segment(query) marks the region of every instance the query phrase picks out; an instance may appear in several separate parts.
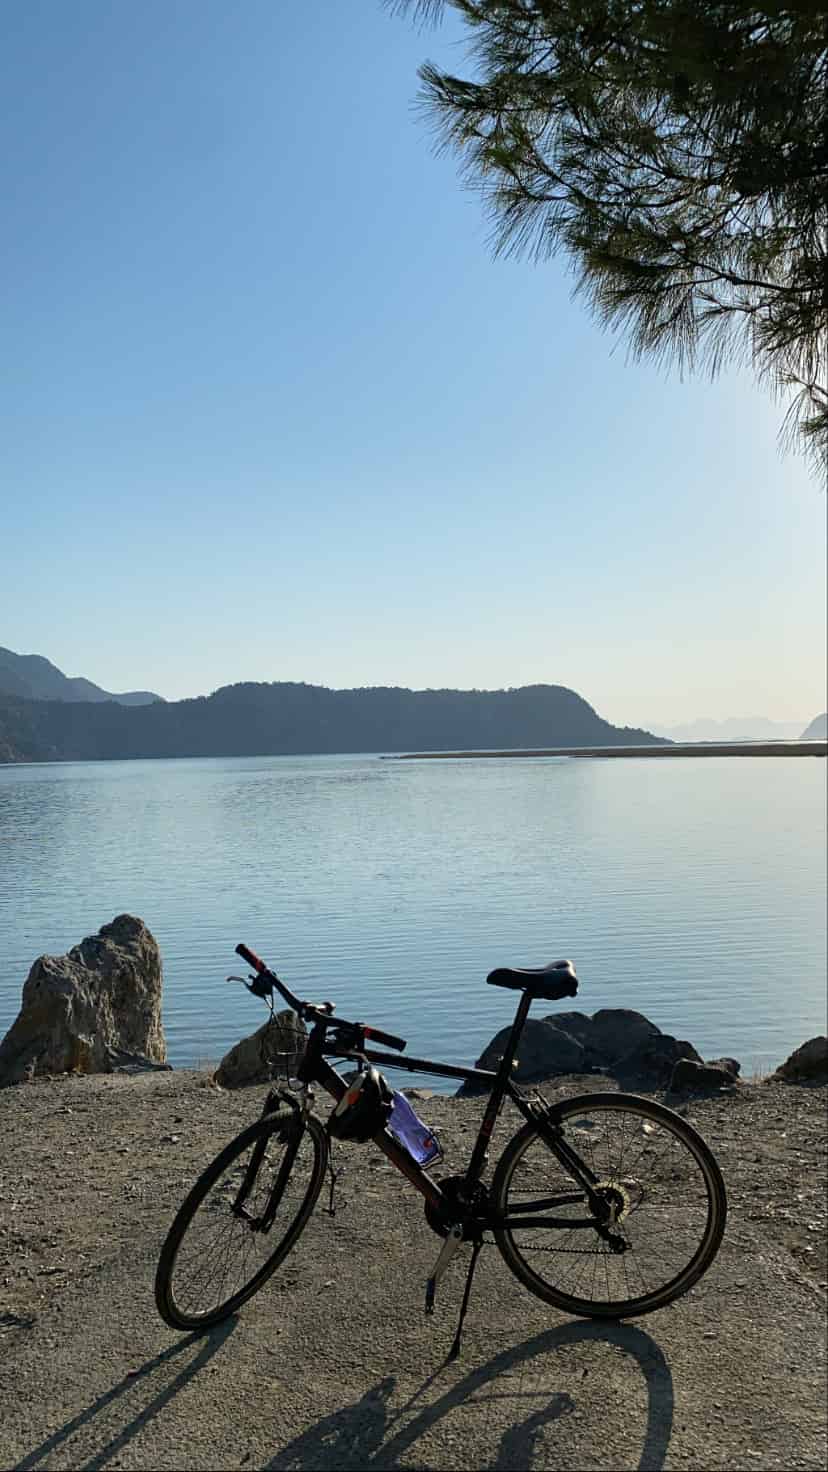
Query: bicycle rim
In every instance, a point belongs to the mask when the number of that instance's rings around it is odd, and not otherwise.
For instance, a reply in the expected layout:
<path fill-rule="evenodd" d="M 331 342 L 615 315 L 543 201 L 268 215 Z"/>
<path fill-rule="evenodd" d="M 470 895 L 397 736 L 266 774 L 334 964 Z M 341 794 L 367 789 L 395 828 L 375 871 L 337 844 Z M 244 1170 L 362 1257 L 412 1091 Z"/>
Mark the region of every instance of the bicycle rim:
<path fill-rule="evenodd" d="M 174 1219 L 160 1256 L 155 1285 L 156 1301 L 160 1314 L 170 1326 L 179 1329 L 207 1329 L 233 1313 L 263 1285 L 288 1254 L 309 1219 L 321 1188 L 327 1156 L 327 1140 L 320 1124 L 313 1118 L 306 1119 L 297 1143 L 295 1114 L 288 1109 L 270 1115 L 246 1129 L 219 1154 L 193 1187 Z M 258 1229 L 268 1210 L 274 1215 L 268 1230 Z"/>
<path fill-rule="evenodd" d="M 629 1094 L 597 1094 L 565 1101 L 554 1109 L 554 1119 L 563 1127 L 565 1139 L 619 1204 L 620 1218 L 611 1231 L 624 1250 L 618 1252 L 591 1227 L 498 1227 L 494 1237 L 509 1267 L 531 1292 L 571 1314 L 602 1318 L 638 1316 L 666 1305 L 688 1290 L 708 1268 L 720 1245 L 726 1221 L 726 1196 L 721 1172 L 708 1146 L 692 1127 L 667 1108 Z M 574 1220 L 591 1216 L 588 1200 L 532 1125 L 527 1125 L 512 1139 L 498 1165 L 493 1185 L 494 1208 L 501 1219 L 520 1209 L 522 1203 L 569 1195 L 579 1199 L 547 1208 L 536 1214 Z"/>

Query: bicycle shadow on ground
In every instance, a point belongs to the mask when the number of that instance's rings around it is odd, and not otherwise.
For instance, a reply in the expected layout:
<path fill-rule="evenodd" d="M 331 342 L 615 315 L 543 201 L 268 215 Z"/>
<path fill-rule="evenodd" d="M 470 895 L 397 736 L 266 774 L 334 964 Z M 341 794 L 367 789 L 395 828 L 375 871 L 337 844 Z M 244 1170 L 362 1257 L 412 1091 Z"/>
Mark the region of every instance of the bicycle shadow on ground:
<path fill-rule="evenodd" d="M 70 1464 L 79 1472 L 88 1472 L 105 1467 L 138 1432 L 154 1419 L 188 1382 L 200 1372 L 233 1332 L 237 1322 L 234 1318 L 206 1334 L 192 1334 L 130 1371 L 114 1386 L 67 1422 L 15 1464 L 14 1472 L 24 1472 L 37 1467 L 78 1433 L 89 1427 L 115 1402 L 137 1389 L 147 1389 L 143 1382 L 190 1349 L 197 1350 L 194 1357 L 181 1367 L 171 1380 L 165 1382 L 148 1403 L 142 1403 L 136 1414 L 131 1413 L 120 1431 L 92 1453 Z"/>
<path fill-rule="evenodd" d="M 620 1348 L 638 1362 L 647 1389 L 647 1419 L 638 1466 L 639 1472 L 656 1472 L 663 1468 L 672 1430 L 674 1407 L 673 1379 L 664 1353 L 648 1334 L 632 1325 L 580 1323 L 547 1331 L 506 1350 L 464 1376 L 397 1430 L 396 1426 L 449 1368 L 445 1361 L 397 1412 L 387 1405 L 397 1383 L 393 1375 L 386 1377 L 370 1388 L 360 1400 L 329 1415 L 286 1445 L 262 1468 L 261 1472 L 358 1472 L 371 1468 L 391 1472 L 430 1472 L 426 1463 L 402 1460 L 417 1442 L 444 1417 L 490 1386 L 480 1401 L 489 1404 L 497 1398 L 532 1401 L 537 1406 L 521 1419 L 513 1417 L 500 1434 L 499 1446 L 485 1465 L 490 1469 L 531 1469 L 535 1446 L 545 1426 L 577 1408 L 569 1393 L 551 1390 L 542 1392 L 543 1403 L 538 1407 L 538 1388 L 510 1390 L 499 1393 L 494 1387 L 500 1376 L 530 1367 L 532 1361 L 564 1347 L 595 1340 Z"/>

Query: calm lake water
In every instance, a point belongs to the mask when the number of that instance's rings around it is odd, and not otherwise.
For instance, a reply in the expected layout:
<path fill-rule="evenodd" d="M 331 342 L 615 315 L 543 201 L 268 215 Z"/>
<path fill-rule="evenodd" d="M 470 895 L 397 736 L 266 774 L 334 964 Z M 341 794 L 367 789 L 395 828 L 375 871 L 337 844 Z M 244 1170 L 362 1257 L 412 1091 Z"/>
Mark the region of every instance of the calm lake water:
<path fill-rule="evenodd" d="M 487 972 L 498 964 L 539 965 L 565 956 L 574 959 L 582 981 L 576 1007 L 631 1006 L 711 1056 L 729 1052 L 746 1070 L 777 1065 L 803 1039 L 826 1030 L 826 762 L 817 758 L 395 761 L 350 756 L 150 761 L 0 767 L 0 1037 L 16 1016 L 23 982 L 36 955 L 63 952 L 124 910 L 142 916 L 160 943 L 164 967 L 164 1019 L 171 1063 L 182 1066 L 219 1056 L 266 1018 L 263 1006 L 223 977 L 244 970 L 232 950 L 245 940 L 303 997 L 334 1000 L 338 1011 L 402 1034 L 419 1055 L 469 1064 L 513 1013 L 516 994 L 484 985 Z"/>

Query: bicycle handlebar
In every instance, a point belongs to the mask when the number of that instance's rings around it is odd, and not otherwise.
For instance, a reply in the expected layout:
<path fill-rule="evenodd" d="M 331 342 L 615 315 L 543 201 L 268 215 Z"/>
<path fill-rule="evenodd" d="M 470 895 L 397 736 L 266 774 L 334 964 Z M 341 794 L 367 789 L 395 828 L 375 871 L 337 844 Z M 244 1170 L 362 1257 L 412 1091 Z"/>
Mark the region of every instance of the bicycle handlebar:
<path fill-rule="evenodd" d="M 238 943 L 235 948 L 235 952 L 240 956 L 259 974 L 267 970 L 265 963 L 249 948 L 244 943 Z"/>
<path fill-rule="evenodd" d="M 365 1025 L 361 1025 L 365 1037 L 382 1045 L 387 1046 L 399 1051 L 405 1050 L 406 1045 L 406 1040 L 384 1032 L 374 1027 Z"/>
<path fill-rule="evenodd" d="M 407 1040 L 362 1023 L 349 1023 L 342 1019 L 334 1019 L 331 1015 L 332 1009 L 322 1008 L 298 999 L 252 950 L 243 943 L 238 943 L 234 951 L 256 972 L 259 980 L 277 989 L 292 1010 L 304 1019 L 309 1019 L 315 1022 L 327 1022 L 337 1027 L 359 1030 L 365 1038 L 399 1051 L 405 1050 Z M 255 983 L 250 989 L 262 996 Z"/>
<path fill-rule="evenodd" d="M 295 996 L 252 950 L 242 943 L 238 943 L 235 948 L 236 954 L 240 955 L 256 972 L 260 979 L 270 984 L 271 989 L 275 986 L 291 1009 L 303 1017 L 308 1006 Z"/>

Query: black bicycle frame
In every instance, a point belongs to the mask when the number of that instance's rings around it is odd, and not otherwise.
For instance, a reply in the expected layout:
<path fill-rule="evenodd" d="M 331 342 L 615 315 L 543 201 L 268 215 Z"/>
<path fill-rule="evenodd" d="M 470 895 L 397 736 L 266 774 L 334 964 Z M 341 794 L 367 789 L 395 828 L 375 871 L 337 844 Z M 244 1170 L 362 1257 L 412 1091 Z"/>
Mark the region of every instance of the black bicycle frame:
<path fill-rule="evenodd" d="M 561 1128 L 550 1119 L 548 1108 L 523 1097 L 510 1078 L 515 1054 L 532 999 L 528 992 L 523 992 L 519 1002 L 510 1034 L 497 1071 L 457 1066 L 370 1049 L 361 1050 L 360 1057 L 378 1065 L 484 1084 L 491 1090 L 464 1179 L 470 1189 L 481 1179 L 489 1144 L 504 1098 L 509 1097 L 527 1121 L 533 1123 L 552 1152 L 582 1187 L 581 1191 L 521 1204 L 520 1214 L 510 1213 L 500 1221 L 488 1220 L 488 1226 L 592 1228 L 607 1215 L 602 1201 L 592 1192 L 598 1178 L 563 1138 Z M 413 1158 L 386 1128 L 380 1131 L 372 1141 L 420 1193 L 437 1213 L 445 1212 L 451 1204 L 437 1182 Z M 322 1056 L 354 1058 L 353 1050 L 329 1046 L 325 1041 L 326 1023 L 318 1023 L 311 1031 L 303 1074 L 309 1082 L 317 1082 L 337 1101 L 346 1093 L 346 1084 Z M 581 1219 L 548 1217 L 535 1214 L 559 1206 L 580 1202 L 586 1194 L 594 1214 Z"/>

